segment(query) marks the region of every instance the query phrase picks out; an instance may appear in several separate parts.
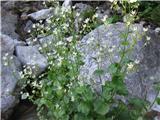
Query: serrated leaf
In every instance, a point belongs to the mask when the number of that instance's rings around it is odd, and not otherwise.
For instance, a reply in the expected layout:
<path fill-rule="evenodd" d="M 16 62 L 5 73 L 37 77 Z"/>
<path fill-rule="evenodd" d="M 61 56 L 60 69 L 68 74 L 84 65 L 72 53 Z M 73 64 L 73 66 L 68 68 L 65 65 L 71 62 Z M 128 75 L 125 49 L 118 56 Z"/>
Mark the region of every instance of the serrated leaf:
<path fill-rule="evenodd" d="M 104 99 L 103 101 L 101 97 L 100 99 L 97 99 L 94 104 L 94 109 L 97 113 L 101 115 L 106 115 L 104 114 L 108 113 L 109 109 L 109 105 L 107 105 L 104 101 Z"/>
<path fill-rule="evenodd" d="M 117 67 L 116 63 L 112 63 L 114 64 L 111 64 L 108 68 L 109 73 L 113 74 L 116 73 L 117 69 Z"/>
<path fill-rule="evenodd" d="M 83 113 L 87 115 L 89 113 L 90 109 L 90 107 L 87 103 L 81 102 L 78 106 L 78 112 L 79 112 Z"/>

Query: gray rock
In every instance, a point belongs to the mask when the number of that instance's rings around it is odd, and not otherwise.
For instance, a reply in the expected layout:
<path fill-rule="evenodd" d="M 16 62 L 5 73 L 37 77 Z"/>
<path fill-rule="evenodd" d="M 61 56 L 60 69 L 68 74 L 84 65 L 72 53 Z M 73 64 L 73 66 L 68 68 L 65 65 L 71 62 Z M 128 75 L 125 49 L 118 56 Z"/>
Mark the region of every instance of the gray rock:
<path fill-rule="evenodd" d="M 14 39 L 19 39 L 19 35 L 15 32 L 16 28 L 17 20 L 17 15 L 12 14 L 10 11 L 7 11 L 3 9 L 1 9 L 1 19 L 2 17 L 1 22 L 1 27 L 2 33 L 8 35 Z"/>
<path fill-rule="evenodd" d="M 102 10 L 98 9 L 96 12 L 97 16 L 98 15 L 97 17 L 101 22 L 103 18 L 105 15 L 108 19 L 111 15 L 111 10 L 109 9 L 102 12 Z"/>
<path fill-rule="evenodd" d="M 11 10 L 15 8 L 15 1 L 8 1 L 4 3 L 3 8 L 5 8 L 7 10 Z"/>
<path fill-rule="evenodd" d="M 64 0 L 64 2 L 62 6 L 65 7 L 71 7 L 72 4 L 72 0 Z"/>
<path fill-rule="evenodd" d="M 7 35 L 3 34 L 0 35 L 1 41 L 0 42 L 2 43 L 0 43 L 2 47 L 1 52 L 4 53 L 8 53 L 12 55 L 14 51 L 15 46 L 20 45 L 25 45 L 25 42 L 19 41 L 15 39 L 13 39 Z"/>
<path fill-rule="evenodd" d="M 18 102 L 18 98 L 14 95 L 15 87 L 19 78 L 19 71 L 21 71 L 21 65 L 18 59 L 13 55 L 14 49 L 14 47 L 18 44 L 16 40 L 11 39 L 9 36 L 2 34 L 1 35 L 1 48 L 2 60 L 1 58 L 2 63 L 1 66 L 2 66 L 0 70 L 1 72 L 1 105 L 2 117 L 4 118 L 8 118 L 8 117 L 11 113 L 13 109 L 12 109 L 16 104 Z M 5 67 L 5 63 L 8 63 L 7 67 L 6 65 Z M 7 57 L 6 54 L 6 53 L 8 53 Z M 12 58 L 14 59 L 11 59 Z"/>
<path fill-rule="evenodd" d="M 27 22 L 25 28 L 24 26 L 24 31 L 27 32 L 32 29 L 33 22 L 30 20 L 28 21 Z"/>
<path fill-rule="evenodd" d="M 76 10 L 76 12 L 82 13 L 87 10 L 90 10 L 92 7 L 89 5 L 81 3 L 77 3 L 75 4 Z"/>
<path fill-rule="evenodd" d="M 111 76 L 108 71 L 108 68 L 110 64 L 115 62 L 120 61 L 120 56 L 119 51 L 123 49 L 120 44 L 121 44 L 122 40 L 120 35 L 121 31 L 123 34 L 126 30 L 125 25 L 122 23 L 116 23 L 118 24 L 102 25 L 100 26 L 85 36 L 83 38 L 79 46 L 80 51 L 84 54 L 84 59 L 83 57 L 85 64 L 81 67 L 80 78 L 82 78 L 86 82 L 90 84 L 94 83 L 93 87 L 97 88 L 96 87 L 102 84 L 107 80 L 111 80 Z M 153 101 L 154 97 L 157 93 L 153 88 L 154 81 L 155 82 L 156 82 L 160 81 L 160 40 L 159 42 L 160 36 L 156 35 L 153 31 L 149 31 L 147 35 L 151 37 L 151 40 L 149 41 L 147 46 L 144 46 L 147 40 L 143 37 L 138 37 L 144 33 L 142 25 L 138 24 L 135 24 L 130 27 L 132 31 L 136 30 L 137 28 L 137 32 L 133 32 L 129 35 L 128 39 L 129 43 L 134 41 L 130 38 L 135 38 L 138 40 L 137 43 L 134 48 L 132 53 L 129 54 L 129 56 L 132 60 L 136 60 L 140 61 L 136 69 L 132 71 L 127 74 L 125 82 L 129 92 L 132 96 L 136 96 L 145 99 L 145 95 L 147 100 L 151 102 Z M 98 69 L 98 65 L 102 69 L 106 71 L 104 75 L 101 76 L 101 79 L 97 76 L 93 72 Z M 97 61 L 94 59 L 98 59 L 99 63 L 97 65 Z"/>
<path fill-rule="evenodd" d="M 53 9 L 42 9 L 42 10 L 29 14 L 28 13 L 28 17 L 29 17 L 35 20 L 39 20 L 46 19 L 52 16 L 54 13 Z"/>
<path fill-rule="evenodd" d="M 29 46 L 17 46 L 16 49 L 16 54 L 18 58 L 24 66 L 25 65 L 26 65 L 31 67 L 36 66 L 36 68 L 34 69 L 32 68 L 32 71 L 34 75 L 38 75 L 39 74 L 45 70 L 47 66 L 47 59 L 41 54 L 39 52 L 36 48 L 37 47 Z"/>
<path fill-rule="evenodd" d="M 20 70 L 21 72 L 21 65 L 19 61 L 15 56 L 9 55 L 9 57 L 13 56 L 13 60 L 7 60 L 9 61 L 9 65 L 8 66 L 4 66 L 3 62 L 4 62 L 2 59 L 2 64 L 1 75 L 2 73 L 1 80 L 2 80 L 1 83 L 1 105 L 2 117 L 7 118 L 8 118 L 11 113 L 13 110 L 13 108 L 19 101 L 16 95 L 16 93 L 14 93 L 14 92 L 16 88 L 15 88 L 17 83 L 20 78 L 19 75 Z M 3 57 L 3 54 L 2 55 Z"/>

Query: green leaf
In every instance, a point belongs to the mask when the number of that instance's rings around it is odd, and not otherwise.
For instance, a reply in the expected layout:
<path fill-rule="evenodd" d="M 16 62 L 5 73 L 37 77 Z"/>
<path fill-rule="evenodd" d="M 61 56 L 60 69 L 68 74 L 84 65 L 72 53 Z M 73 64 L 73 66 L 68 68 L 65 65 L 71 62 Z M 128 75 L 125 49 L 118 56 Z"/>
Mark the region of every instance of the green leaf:
<path fill-rule="evenodd" d="M 111 64 L 108 68 L 109 73 L 113 74 L 117 72 L 118 67 L 117 63 L 112 63 L 114 64 Z"/>
<path fill-rule="evenodd" d="M 129 41 L 123 41 L 120 43 L 124 46 L 128 46 L 129 45 Z"/>
<path fill-rule="evenodd" d="M 91 89 L 87 88 L 86 89 L 84 95 L 86 101 L 92 101 L 93 99 L 93 93 Z"/>
<path fill-rule="evenodd" d="M 101 115 L 106 115 L 104 114 L 108 113 L 109 109 L 109 105 L 106 104 L 102 98 L 98 98 L 95 102 L 94 105 L 94 109 L 97 113 Z"/>
<path fill-rule="evenodd" d="M 159 105 L 160 105 L 160 98 L 157 98 L 156 100 Z"/>
<path fill-rule="evenodd" d="M 86 103 L 85 102 L 81 102 L 80 104 L 79 102 L 78 108 L 78 112 L 79 112 L 83 113 L 87 115 L 88 114 L 90 110 L 90 106 Z"/>
<path fill-rule="evenodd" d="M 138 110 L 143 109 L 141 108 L 145 108 L 144 107 L 147 103 L 147 102 L 141 99 L 137 98 L 133 98 L 129 99 L 129 104 L 132 105 L 134 106 L 132 107 L 134 107 Z"/>
<path fill-rule="evenodd" d="M 94 73 L 96 76 L 103 75 L 104 74 L 104 70 L 102 69 L 98 69 L 94 71 Z"/>

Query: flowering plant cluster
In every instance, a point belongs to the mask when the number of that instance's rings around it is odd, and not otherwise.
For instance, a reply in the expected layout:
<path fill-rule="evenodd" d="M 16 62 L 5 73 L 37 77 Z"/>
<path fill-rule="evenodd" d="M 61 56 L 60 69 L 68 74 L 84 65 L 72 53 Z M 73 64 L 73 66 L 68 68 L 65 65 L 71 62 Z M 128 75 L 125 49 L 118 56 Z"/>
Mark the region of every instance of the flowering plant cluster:
<path fill-rule="evenodd" d="M 38 24 L 34 24 L 33 27 L 35 29 L 34 33 L 32 30 L 33 36 L 41 34 L 42 35 L 50 35 L 53 37 L 51 41 L 43 43 L 38 49 L 44 54 L 45 54 L 48 59 L 49 64 L 48 68 L 45 73 L 44 73 L 38 77 L 20 75 L 27 79 L 27 83 L 33 90 L 29 93 L 23 88 L 22 99 L 30 98 L 29 99 L 38 106 L 37 108 L 39 119 L 44 120 L 107 120 L 143 120 L 144 115 L 148 108 L 147 102 L 137 98 L 131 98 L 125 102 L 121 99 L 117 99 L 116 96 L 122 96 L 124 97 L 128 95 L 126 87 L 124 83 L 124 79 L 127 72 L 133 69 L 136 64 L 140 64 L 138 60 L 132 62 L 128 57 L 128 53 L 129 55 L 136 44 L 127 41 L 130 32 L 129 30 L 131 25 L 136 18 L 136 10 L 130 10 L 131 12 L 126 16 L 124 21 L 127 29 L 126 33 L 122 33 L 122 50 L 120 51 L 121 57 L 120 61 L 110 65 L 109 70 L 111 77 L 112 81 L 107 81 L 101 85 L 102 91 L 100 92 L 96 92 L 91 85 L 83 83 L 86 80 L 82 80 L 79 75 L 80 71 L 80 67 L 84 64 L 81 55 L 82 55 L 77 48 L 79 41 L 83 32 L 87 31 L 86 28 L 90 28 L 87 23 L 93 22 L 97 15 L 93 15 L 93 21 L 87 17 L 83 22 L 81 32 L 77 31 L 76 30 L 74 22 L 75 18 L 74 16 L 75 14 L 74 9 L 69 8 L 65 8 L 58 6 L 55 11 L 59 14 L 52 16 L 46 20 L 46 27 L 41 20 Z M 125 5 L 135 2 L 133 0 L 129 3 L 123 0 L 121 4 L 124 8 L 124 14 L 128 13 Z M 105 72 L 98 68 L 95 72 L 96 76 L 101 76 Z M 107 25 L 107 19 L 105 16 L 102 21 Z M 112 8 L 117 8 L 116 0 L 114 2 Z M 115 47 L 114 47 L 108 51 L 111 53 Z M 36 42 L 37 38 L 33 38 L 33 42 Z M 26 68 L 25 72 L 30 70 L 30 68 Z M 27 75 L 31 75 L 31 73 L 26 72 Z M 148 36 L 147 38 L 148 42 L 150 39 Z M 78 12 L 75 16 L 79 16 Z M 146 27 L 144 31 L 147 31 Z"/>

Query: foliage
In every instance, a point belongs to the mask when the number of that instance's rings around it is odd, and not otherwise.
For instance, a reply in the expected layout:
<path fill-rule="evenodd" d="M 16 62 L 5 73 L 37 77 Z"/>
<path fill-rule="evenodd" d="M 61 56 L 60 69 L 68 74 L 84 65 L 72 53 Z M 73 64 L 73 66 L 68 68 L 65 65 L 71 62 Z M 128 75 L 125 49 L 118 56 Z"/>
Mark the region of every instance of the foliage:
<path fill-rule="evenodd" d="M 160 2 L 156 1 L 156 2 L 147 1 L 149 2 L 146 1 L 144 2 L 140 2 L 139 12 L 139 16 L 143 19 L 149 21 L 150 21 L 158 25 L 160 25 L 160 18 L 159 14 L 160 10 Z"/>
<path fill-rule="evenodd" d="M 121 37 L 123 40 L 120 46 L 123 48 L 120 51 L 121 58 L 119 62 L 112 63 L 108 69 L 108 71 L 111 75 L 111 81 L 107 81 L 101 85 L 101 92 L 96 92 L 92 85 L 85 83 L 85 79 L 81 79 L 79 75 L 80 68 L 83 64 L 82 58 L 81 54 L 77 48 L 78 43 L 80 38 L 82 34 L 76 31 L 74 25 L 74 18 L 75 12 L 69 8 L 62 8 L 58 6 L 57 11 L 58 15 L 56 15 L 47 20 L 49 25 L 45 28 L 40 29 L 32 33 L 36 34 L 53 35 L 54 37 L 54 42 L 41 46 L 41 52 L 46 54 L 48 58 L 49 65 L 48 69 L 45 74 L 39 77 L 38 79 L 32 78 L 29 83 L 35 91 L 30 94 L 29 99 L 33 101 L 37 106 L 38 115 L 41 120 L 100 120 L 137 120 L 143 118 L 144 112 L 146 111 L 147 103 L 141 99 L 135 98 L 126 99 L 126 97 L 128 94 L 127 89 L 124 83 L 124 79 L 126 75 L 127 69 L 132 67 L 132 61 L 128 57 L 135 45 L 136 41 L 127 42 L 128 37 L 130 33 L 130 26 L 134 21 L 134 19 L 127 19 L 126 22 L 127 29 L 126 32 L 121 34 Z M 107 71 L 99 68 L 93 73 L 97 76 L 103 75 Z M 116 99 L 117 96 L 125 97 L 126 101 L 125 103 L 122 99 Z M 92 24 L 86 24 L 89 22 L 84 22 L 83 27 Z M 129 15 L 133 18 L 135 18 L 135 14 Z M 88 21 L 94 24 L 90 19 L 86 21 Z M 110 22 L 115 20 L 109 19 Z M 83 31 L 88 31 L 84 28 Z M 51 27 L 54 26 L 54 29 Z"/>

